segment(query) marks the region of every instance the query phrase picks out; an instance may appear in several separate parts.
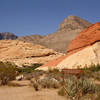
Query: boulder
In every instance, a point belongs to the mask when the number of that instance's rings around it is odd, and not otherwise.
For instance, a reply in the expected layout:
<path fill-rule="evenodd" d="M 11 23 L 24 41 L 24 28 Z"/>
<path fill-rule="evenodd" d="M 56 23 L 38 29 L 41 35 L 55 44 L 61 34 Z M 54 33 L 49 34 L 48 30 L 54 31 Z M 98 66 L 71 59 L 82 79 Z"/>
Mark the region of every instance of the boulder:
<path fill-rule="evenodd" d="M 16 77 L 16 80 L 19 81 L 23 79 L 25 77 L 22 75 L 20 75 Z"/>

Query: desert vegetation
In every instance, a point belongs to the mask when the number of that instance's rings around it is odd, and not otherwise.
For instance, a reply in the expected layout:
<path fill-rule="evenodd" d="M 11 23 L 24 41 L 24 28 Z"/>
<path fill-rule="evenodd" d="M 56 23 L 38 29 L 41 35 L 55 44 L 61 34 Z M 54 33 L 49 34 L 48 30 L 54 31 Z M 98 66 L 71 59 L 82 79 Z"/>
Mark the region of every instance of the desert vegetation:
<path fill-rule="evenodd" d="M 71 76 L 65 79 L 65 84 L 58 92 L 59 95 L 65 96 L 71 100 L 96 100 L 94 99 L 98 97 L 94 96 L 94 94 L 99 95 L 100 91 L 100 85 L 97 85 L 91 81 L 91 80 L 86 77 L 82 77 L 79 79 L 78 80 L 75 76 Z"/>
<path fill-rule="evenodd" d="M 62 81 L 63 83 L 62 77 L 62 73 L 57 69 L 52 70 L 48 70 L 48 72 L 41 71 L 33 72 L 34 75 L 35 73 L 35 77 L 30 78 L 31 84 L 34 88 L 37 92 L 38 91 L 44 88 L 50 88 L 59 89 L 58 94 L 62 96 L 65 96 L 67 100 L 69 97 L 69 100 L 100 100 L 98 99 L 100 96 L 100 83 L 98 84 L 96 83 L 97 79 L 99 83 L 100 74 L 99 76 L 100 72 L 100 66 L 98 63 L 97 65 L 91 64 L 90 68 L 85 68 L 80 70 L 83 70 L 83 74 L 80 75 L 80 78 L 79 78 L 74 75 L 65 75 L 64 81 L 65 81 L 63 86 Z"/>
<path fill-rule="evenodd" d="M 100 81 L 100 64 L 94 65 L 96 64 L 91 64 L 89 68 L 86 67 L 82 69 L 84 72 L 84 76 L 86 76 L 86 77 L 94 79 Z"/>
<path fill-rule="evenodd" d="M 40 66 L 41 65 L 43 64 L 39 64 L 35 63 L 37 64 L 32 64 L 32 66 L 28 66 L 22 65 L 24 66 L 20 68 L 14 64 L 9 62 L 0 62 L 0 85 L 7 85 L 9 81 L 15 80 L 16 78 L 16 76 L 20 75 L 24 74 L 23 75 L 27 76 L 28 73 L 31 73 L 35 71 L 36 74 L 37 71 L 33 70 L 36 68 Z"/>
<path fill-rule="evenodd" d="M 8 62 L 2 63 L 4 62 L 0 62 L 0 83 L 1 85 L 5 85 L 9 82 L 8 81 L 14 80 L 17 74 L 16 70 L 16 66 L 15 65 Z"/>
<path fill-rule="evenodd" d="M 23 65 L 21 68 L 17 67 L 16 70 L 20 73 L 25 74 L 26 72 L 26 74 L 34 72 L 36 68 L 42 65 L 41 63 L 39 64 L 40 63 L 36 63 L 29 66 L 27 65 Z"/>
<path fill-rule="evenodd" d="M 71 100 L 99 100 L 100 94 L 100 66 L 98 63 L 97 65 L 91 64 L 91 66 L 89 68 L 85 67 L 84 69 L 80 69 L 83 71 L 83 74 L 80 75 L 80 78 L 79 78 L 74 75 L 65 75 L 64 78 L 64 84 L 61 83 L 63 83 L 62 74 L 58 69 L 49 69 L 48 71 L 36 70 L 34 69 L 36 68 L 42 65 L 43 64 L 32 64 L 32 66 L 25 66 L 24 64 L 22 68 L 19 68 L 15 65 L 8 62 L 2 63 L 4 62 L 0 62 L 0 79 L 1 85 L 5 85 L 10 81 L 15 79 L 17 75 L 22 75 L 23 73 L 24 77 L 23 80 L 27 80 L 30 81 L 31 85 L 31 87 L 35 89 L 37 91 L 44 89 L 48 89 L 52 88 L 54 89 L 58 89 L 58 95 L 65 96 L 66 98 L 66 100 L 68 99 Z M 98 82 L 98 83 L 96 82 L 97 80 Z"/>
<path fill-rule="evenodd" d="M 66 79 L 64 80 L 65 82 L 64 86 L 61 88 L 60 89 L 58 92 L 59 95 L 66 96 L 66 98 L 69 98 L 69 100 L 99 100 L 100 94 L 99 96 L 100 92 L 100 66 L 99 64 L 95 65 L 96 64 L 90 64 L 92 65 L 88 68 L 86 67 L 80 70 L 83 70 L 83 74 L 79 77 L 81 78 L 78 78 L 75 76 L 70 75 L 64 78 Z"/>

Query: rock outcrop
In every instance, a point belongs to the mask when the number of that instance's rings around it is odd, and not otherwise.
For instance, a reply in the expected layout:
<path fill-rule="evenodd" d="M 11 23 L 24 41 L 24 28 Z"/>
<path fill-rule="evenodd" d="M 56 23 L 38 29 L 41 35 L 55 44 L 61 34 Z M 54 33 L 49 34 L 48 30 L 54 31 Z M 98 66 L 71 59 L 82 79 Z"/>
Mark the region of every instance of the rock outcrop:
<path fill-rule="evenodd" d="M 100 23 L 96 23 L 94 24 L 93 24 L 85 29 L 81 32 L 73 39 L 69 45 L 69 46 L 67 50 L 67 54 L 66 55 L 52 61 L 51 61 L 40 67 L 40 69 L 47 70 L 48 68 L 49 67 L 61 69 L 66 68 L 76 68 L 81 67 L 81 68 L 85 67 L 89 67 L 92 64 L 100 64 Z M 58 61 L 57 63 L 55 62 Z"/>
<path fill-rule="evenodd" d="M 58 31 L 60 32 L 64 31 L 68 31 L 69 29 L 69 31 L 79 29 L 83 29 L 89 26 L 91 24 L 89 22 L 80 18 L 76 16 L 68 16 L 68 17 L 64 19 L 64 20 L 60 25 L 59 23 L 59 27 Z"/>
<path fill-rule="evenodd" d="M 0 40 L 0 61 L 7 61 L 12 62 L 19 66 L 26 65 L 24 64 L 29 65 L 30 65 L 34 63 L 44 63 L 56 58 L 57 58 L 63 55 L 62 53 L 58 53 L 51 49 L 48 49 L 43 46 L 29 43 L 17 40 Z"/>
<path fill-rule="evenodd" d="M 67 50 L 67 54 L 72 52 L 77 51 L 91 45 L 95 43 L 96 42 L 100 41 L 100 23 L 96 23 L 94 24 L 93 24 L 85 29 L 81 32 L 80 33 L 80 34 L 75 37 L 71 42 L 69 45 L 69 46 Z"/>
<path fill-rule="evenodd" d="M 76 16 L 69 16 L 66 18 L 65 19 L 59 26 L 59 29 L 57 30 L 58 31 L 51 34 L 43 36 L 35 35 L 29 36 L 19 37 L 18 39 L 23 41 L 27 41 L 33 43 L 39 44 L 51 49 L 54 49 L 56 51 L 65 53 L 66 51 L 65 47 L 66 48 L 67 48 L 70 41 L 80 32 L 85 28 L 91 24 L 87 21 Z"/>

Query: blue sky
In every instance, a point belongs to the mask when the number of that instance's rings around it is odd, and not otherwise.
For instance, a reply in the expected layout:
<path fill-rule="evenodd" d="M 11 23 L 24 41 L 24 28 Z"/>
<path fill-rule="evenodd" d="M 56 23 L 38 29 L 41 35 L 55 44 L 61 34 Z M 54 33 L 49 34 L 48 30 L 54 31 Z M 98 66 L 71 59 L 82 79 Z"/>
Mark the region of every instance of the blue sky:
<path fill-rule="evenodd" d="M 19 36 L 37 34 L 43 35 L 54 32 L 58 29 L 58 24 L 60 24 L 64 19 L 65 18 L 70 15 L 74 15 L 82 18 L 87 20 L 92 23 L 96 22 L 100 22 L 100 0 L 0 0 L 0 32 L 10 32 L 14 33 Z"/>

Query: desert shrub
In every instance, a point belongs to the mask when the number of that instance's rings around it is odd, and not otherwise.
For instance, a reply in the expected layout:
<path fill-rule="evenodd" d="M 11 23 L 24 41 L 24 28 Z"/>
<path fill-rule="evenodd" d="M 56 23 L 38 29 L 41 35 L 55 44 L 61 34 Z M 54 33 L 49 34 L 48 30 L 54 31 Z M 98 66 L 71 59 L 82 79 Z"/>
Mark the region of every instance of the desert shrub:
<path fill-rule="evenodd" d="M 78 86 L 82 91 L 83 96 L 84 95 L 88 93 L 95 93 L 95 92 L 100 90 L 100 87 L 98 88 L 99 87 L 94 84 L 93 84 L 92 80 L 91 82 L 88 78 L 81 78 L 79 81 Z"/>
<path fill-rule="evenodd" d="M 91 64 L 88 68 L 86 67 L 83 68 L 84 71 L 88 71 L 95 72 L 100 71 L 100 64 L 94 65 L 96 64 Z"/>
<path fill-rule="evenodd" d="M 59 82 L 55 79 L 54 78 L 50 78 L 46 77 L 47 78 L 36 80 L 38 81 L 34 83 L 36 84 L 36 83 L 40 85 L 41 88 L 59 88 L 60 86 Z"/>
<path fill-rule="evenodd" d="M 46 77 L 50 78 L 54 78 L 59 81 L 63 80 L 62 79 L 62 73 L 57 69 L 51 69 L 53 70 L 49 70 L 46 74 Z"/>
<path fill-rule="evenodd" d="M 91 74 L 93 76 L 90 76 L 96 80 L 99 80 L 100 82 L 100 71 L 96 72 L 95 72 Z"/>
<path fill-rule="evenodd" d="M 30 65 L 32 66 L 23 65 L 23 67 L 21 68 L 17 68 L 17 71 L 20 73 L 30 73 L 34 72 L 34 70 L 38 67 L 42 65 L 42 64 L 35 63 L 35 64 Z"/>
<path fill-rule="evenodd" d="M 40 79 L 38 78 L 47 72 L 40 70 L 35 70 L 30 73 L 24 73 L 24 78 L 27 80 L 31 80 L 33 78 Z"/>
<path fill-rule="evenodd" d="M 2 63 L 4 62 L 0 62 L 0 75 L 1 85 L 5 85 L 9 82 L 8 81 L 15 79 L 16 75 L 17 75 L 16 70 L 16 66 L 15 65 L 8 62 Z"/>
<path fill-rule="evenodd" d="M 58 93 L 59 95 L 64 96 L 66 95 L 66 92 L 63 87 L 58 91 Z"/>
<path fill-rule="evenodd" d="M 99 64 L 95 65 L 96 64 L 90 64 L 92 65 L 88 68 L 84 68 L 82 69 L 84 72 L 84 76 L 85 76 L 89 78 L 93 78 L 99 80 L 100 80 L 100 65 Z"/>
<path fill-rule="evenodd" d="M 25 68 L 26 66 L 26 68 L 29 67 L 33 67 L 31 68 L 35 69 L 40 66 L 44 64 L 41 63 L 35 63 L 29 66 L 27 65 L 23 65 L 21 66 Z"/>
<path fill-rule="evenodd" d="M 49 77 L 45 74 L 47 73 L 43 74 L 43 77 L 42 75 L 39 77 L 35 77 L 32 79 L 31 80 L 32 86 L 36 89 L 34 90 L 39 90 L 40 86 L 42 88 L 56 88 L 54 89 L 61 87 L 61 86 L 60 82 L 56 79 L 52 77 Z"/>
<path fill-rule="evenodd" d="M 92 83 L 89 79 L 85 77 L 80 77 L 82 78 L 78 79 L 74 76 L 69 76 L 71 77 L 67 77 L 65 80 L 65 84 L 64 87 L 60 90 L 59 90 L 58 94 L 62 95 L 60 94 L 64 95 L 63 94 L 68 97 L 72 100 L 73 100 L 73 98 L 76 100 L 81 100 L 78 98 L 81 98 L 81 96 L 84 96 L 88 94 L 92 94 L 92 96 L 95 92 L 96 93 L 100 92 L 100 88 L 99 84 L 98 86 Z"/>
<path fill-rule="evenodd" d="M 49 73 L 58 73 L 59 71 L 59 70 L 55 68 L 56 69 L 50 69 L 49 67 L 48 72 Z"/>
<path fill-rule="evenodd" d="M 42 87 L 45 88 L 59 88 L 60 84 L 59 83 L 56 79 L 52 78 L 47 78 L 49 77 L 45 78 L 41 80 L 39 80 L 39 85 L 40 83 Z"/>

